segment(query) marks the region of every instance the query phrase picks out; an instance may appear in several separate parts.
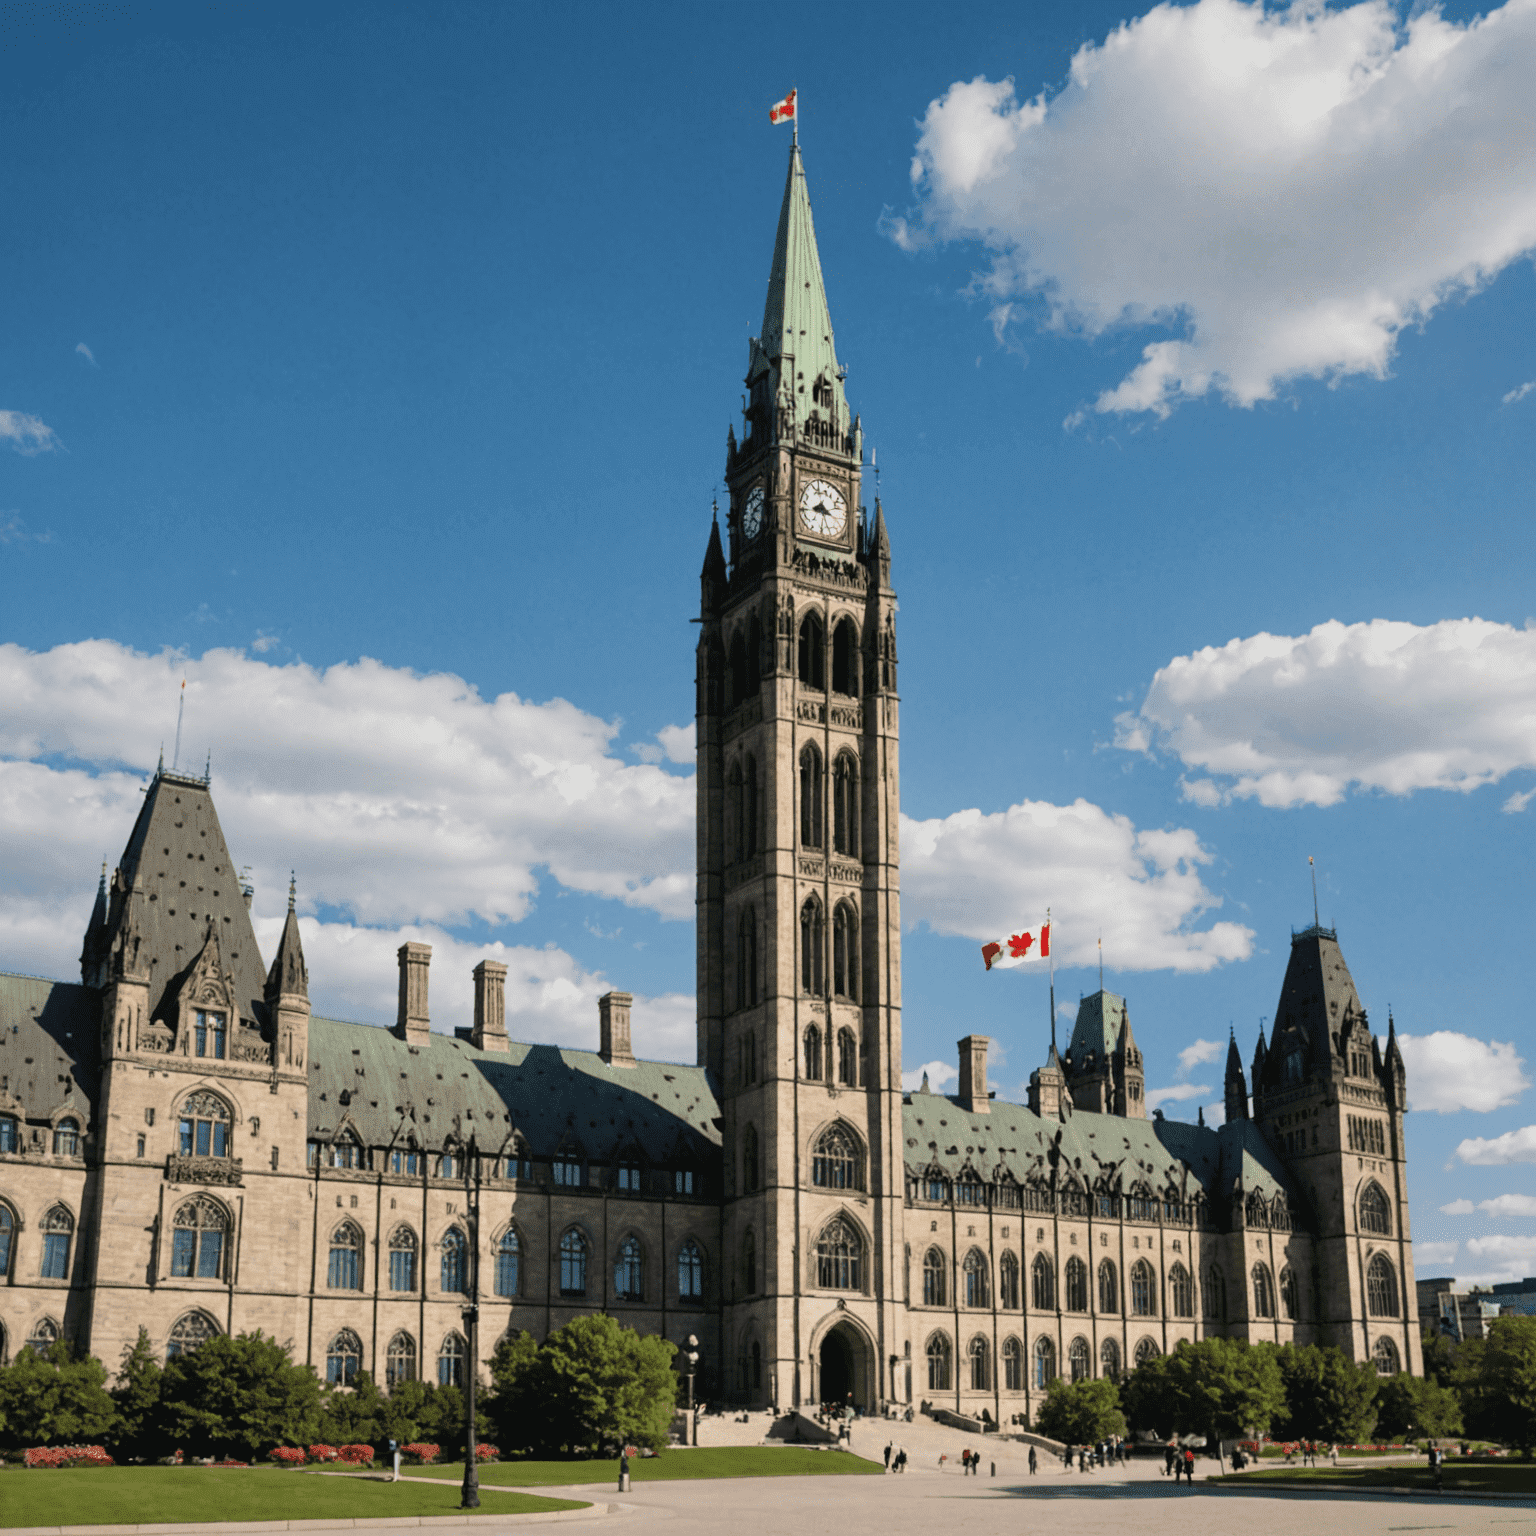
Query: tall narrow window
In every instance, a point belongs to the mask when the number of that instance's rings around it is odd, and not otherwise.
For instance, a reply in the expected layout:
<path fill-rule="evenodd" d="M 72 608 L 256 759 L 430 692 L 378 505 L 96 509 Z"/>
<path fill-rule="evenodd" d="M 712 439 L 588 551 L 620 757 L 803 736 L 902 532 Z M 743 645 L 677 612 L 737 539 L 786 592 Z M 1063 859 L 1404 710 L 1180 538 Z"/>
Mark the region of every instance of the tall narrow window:
<path fill-rule="evenodd" d="M 356 1290 L 361 1288 L 361 1252 L 363 1241 L 362 1232 L 351 1222 L 343 1222 L 333 1233 L 330 1241 L 327 1285 L 333 1289 Z"/>
<path fill-rule="evenodd" d="M 417 1270 L 418 1248 L 417 1239 L 413 1230 L 406 1226 L 397 1226 L 390 1237 L 389 1250 L 389 1286 L 392 1291 L 409 1293 L 417 1290 Z"/>
<path fill-rule="evenodd" d="M 966 1256 L 963 1269 L 965 1303 L 967 1307 L 980 1308 L 988 1305 L 988 1277 L 986 1260 L 978 1250 L 972 1249 Z"/>
<path fill-rule="evenodd" d="M 928 1386 L 930 1391 L 948 1391 L 950 1387 L 950 1372 L 951 1352 L 948 1337 L 942 1334 L 935 1334 L 929 1340 L 925 1350 L 928 1369 Z"/>
<path fill-rule="evenodd" d="M 620 1245 L 615 1263 L 614 1278 L 614 1287 L 617 1297 L 622 1300 L 635 1301 L 642 1300 L 644 1295 L 643 1260 L 641 1246 L 638 1238 L 629 1235 Z"/>
<path fill-rule="evenodd" d="M 838 1030 L 838 1082 L 845 1086 L 856 1086 L 858 1082 L 858 1050 L 855 1035 L 851 1029 L 845 1027 Z"/>
<path fill-rule="evenodd" d="M 744 857 L 743 780 L 741 764 L 737 762 L 732 764 L 727 780 L 725 803 L 727 862 L 732 863 L 740 862 Z"/>
<path fill-rule="evenodd" d="M 509 1227 L 504 1233 L 498 1246 L 495 1284 L 496 1294 L 505 1298 L 516 1298 L 520 1293 L 520 1274 L 521 1243 L 516 1229 Z"/>
<path fill-rule="evenodd" d="M 53 1149 L 55 1155 L 75 1157 L 79 1155 L 80 1132 L 78 1120 L 67 1117 L 58 1122 L 53 1135 Z"/>
<path fill-rule="evenodd" d="M 857 696 L 859 689 L 859 644 L 857 631 L 851 619 L 844 618 L 834 627 L 832 651 L 832 688 L 834 692 L 848 696 Z"/>
<path fill-rule="evenodd" d="M 759 821 L 760 817 L 758 777 L 755 757 L 749 754 L 744 758 L 741 810 L 742 844 L 744 858 L 752 858 L 757 854 L 759 845 Z"/>
<path fill-rule="evenodd" d="M 808 850 L 820 850 L 823 845 L 823 801 L 824 795 L 822 761 L 819 751 L 813 744 L 808 744 L 802 749 L 799 760 L 800 811 L 801 845 Z"/>
<path fill-rule="evenodd" d="M 1100 1362 L 1101 1374 L 1106 1378 L 1113 1381 L 1118 1379 L 1121 1373 L 1121 1359 L 1119 1346 L 1116 1340 L 1110 1338 L 1103 1341 L 1100 1348 Z"/>
<path fill-rule="evenodd" d="M 1054 1275 L 1049 1259 L 1043 1254 L 1037 1254 L 1031 1266 L 1031 1302 L 1033 1310 L 1042 1311 L 1055 1310 L 1055 1296 Z"/>
<path fill-rule="evenodd" d="M 748 1029 L 743 1032 L 738 1043 L 739 1061 L 739 1082 L 743 1085 L 753 1085 L 758 1079 L 758 1062 L 757 1039 L 755 1031 Z"/>
<path fill-rule="evenodd" d="M 929 1306 L 946 1306 L 947 1288 L 946 1280 L 947 1262 L 940 1249 L 930 1248 L 925 1255 L 923 1270 L 923 1303 Z"/>
<path fill-rule="evenodd" d="M 758 1139 L 755 1127 L 747 1125 L 743 1137 L 742 1174 L 743 1193 L 755 1193 L 759 1184 L 759 1166 Z"/>
<path fill-rule="evenodd" d="M 42 1278 L 60 1280 L 69 1279 L 70 1259 L 74 1221 L 66 1207 L 56 1205 L 47 1212 L 42 1221 L 43 1246 L 41 1272 Z"/>
<path fill-rule="evenodd" d="M 1367 1184 L 1360 1197 L 1359 1205 L 1360 1215 L 1360 1226 L 1363 1231 L 1380 1235 L 1391 1235 L 1392 1227 L 1390 1202 L 1378 1184 L 1373 1181 Z"/>
<path fill-rule="evenodd" d="M 463 1387 L 466 1351 L 464 1339 L 455 1332 L 447 1335 L 443 1341 L 438 1358 L 438 1382 L 442 1385 Z"/>
<path fill-rule="evenodd" d="M 801 946 L 801 990 L 812 996 L 823 996 L 825 991 L 824 966 L 825 939 L 823 913 L 819 900 L 812 895 L 805 903 L 800 912 Z"/>
<path fill-rule="evenodd" d="M 1100 1263 L 1098 1275 L 1098 1311 L 1102 1314 L 1117 1314 L 1121 1310 L 1117 1269 L 1113 1261 L 1106 1259 Z"/>
<path fill-rule="evenodd" d="M 681 1247 L 678 1254 L 678 1288 L 680 1301 L 686 1302 L 703 1300 L 703 1258 L 701 1250 L 696 1242 L 689 1238 Z"/>
<path fill-rule="evenodd" d="M 745 1293 L 749 1295 L 755 1294 L 758 1288 L 758 1278 L 756 1258 L 755 1235 L 749 1228 L 744 1236 L 743 1251 L 743 1278 Z"/>
<path fill-rule="evenodd" d="M 229 1223 L 224 1209 L 209 1197 L 200 1197 L 182 1204 L 174 1216 L 172 1244 L 172 1276 L 216 1280 L 222 1278 L 225 1236 Z"/>
<path fill-rule="evenodd" d="M 561 1238 L 559 1250 L 560 1260 L 560 1293 L 565 1296 L 585 1296 L 587 1288 L 587 1261 L 588 1253 L 586 1241 L 580 1233 L 573 1229 L 567 1231 Z"/>
<path fill-rule="evenodd" d="M 228 1106 L 213 1093 L 199 1092 L 189 1096 L 182 1106 L 179 1125 L 179 1151 L 183 1157 L 227 1157 L 231 1117 Z"/>
<path fill-rule="evenodd" d="M 818 690 L 825 690 L 825 633 L 820 615 L 812 611 L 805 617 L 800 626 L 797 663 L 798 680 L 804 686 Z"/>
<path fill-rule="evenodd" d="M 1056 1347 L 1053 1339 L 1043 1336 L 1037 1340 L 1034 1353 L 1034 1386 L 1039 1389 L 1046 1388 L 1058 1375 L 1056 1360 Z"/>
<path fill-rule="evenodd" d="M 389 1153 L 389 1171 L 396 1175 L 419 1176 L 423 1167 L 421 1154 L 413 1149 L 396 1149 Z M 515 1177 L 513 1173 L 509 1171 L 506 1177 Z"/>
<path fill-rule="evenodd" d="M 1000 1260 L 999 1279 L 999 1302 L 1002 1309 L 1008 1311 L 1020 1311 L 1020 1279 L 1018 1258 L 1011 1252 L 1005 1252 Z"/>
<path fill-rule="evenodd" d="M 1068 1260 L 1065 1271 L 1066 1289 L 1065 1309 L 1072 1312 L 1084 1313 L 1088 1311 L 1088 1273 L 1086 1264 L 1076 1256 Z"/>
<path fill-rule="evenodd" d="M 326 1378 L 329 1384 L 351 1387 L 361 1367 L 362 1346 L 358 1335 L 349 1329 L 344 1329 L 332 1339 L 327 1351 Z"/>
<path fill-rule="evenodd" d="M 833 926 L 833 983 L 835 995 L 856 1001 L 859 995 L 859 939 L 857 915 L 849 903 L 841 902 L 835 908 Z"/>
<path fill-rule="evenodd" d="M 199 1057 L 225 1058 L 226 1053 L 226 1025 L 225 1016 L 218 1012 L 199 1010 L 195 1012 L 194 1026 L 195 1054 Z"/>
<path fill-rule="evenodd" d="M 836 1217 L 823 1229 L 817 1245 L 817 1284 L 824 1288 L 858 1291 L 862 1289 L 863 1251 L 861 1237 L 844 1218 Z"/>
<path fill-rule="evenodd" d="M 10 1276 L 15 1232 L 15 1218 L 8 1207 L 0 1204 L 0 1279 Z"/>
<path fill-rule="evenodd" d="M 1378 1374 L 1383 1376 L 1396 1375 L 1400 1368 L 1399 1354 L 1394 1343 L 1390 1338 L 1383 1336 L 1377 1340 L 1373 1350 L 1373 1363 Z"/>
<path fill-rule="evenodd" d="M 968 1352 L 970 1361 L 970 1385 L 972 1391 L 986 1391 L 990 1389 L 990 1350 L 984 1338 L 978 1336 L 972 1339 Z"/>
<path fill-rule="evenodd" d="M 1152 1269 L 1145 1261 L 1139 1261 L 1132 1266 L 1130 1277 L 1132 1309 L 1134 1315 L 1151 1316 L 1155 1314 L 1155 1281 Z"/>
<path fill-rule="evenodd" d="M 1270 1272 L 1263 1263 L 1253 1266 L 1252 1275 L 1255 1318 L 1272 1319 L 1275 1314 L 1275 1306 L 1273 1282 Z"/>
<path fill-rule="evenodd" d="M 1226 1314 L 1226 1298 L 1224 1276 L 1219 1267 L 1212 1266 L 1207 1272 L 1204 1289 L 1203 1310 L 1205 1316 L 1214 1319 L 1224 1318 Z"/>
<path fill-rule="evenodd" d="M 812 1182 L 819 1187 L 842 1190 L 862 1189 L 862 1161 L 858 1146 L 850 1132 L 842 1124 L 835 1124 L 824 1131 L 818 1139 L 813 1150 L 812 1169 Z"/>
<path fill-rule="evenodd" d="M 1169 1271 L 1170 1296 L 1173 1316 L 1180 1318 L 1191 1318 L 1194 1314 L 1194 1300 L 1192 1279 L 1188 1270 L 1181 1264 L 1175 1263 Z"/>
<path fill-rule="evenodd" d="M 579 1188 L 583 1183 L 583 1168 L 580 1153 L 572 1150 L 560 1150 L 555 1156 L 552 1163 L 552 1172 L 553 1182 L 558 1186 L 569 1188 Z"/>
<path fill-rule="evenodd" d="M 821 1032 L 817 1026 L 811 1025 L 806 1030 L 803 1037 L 804 1057 L 804 1074 L 808 1080 L 821 1080 L 822 1074 Z"/>
<path fill-rule="evenodd" d="M 833 778 L 833 846 L 835 852 L 856 859 L 860 850 L 860 805 L 857 762 L 851 753 L 845 752 L 837 757 Z"/>
<path fill-rule="evenodd" d="M 754 909 L 749 904 L 738 913 L 736 951 L 736 1006 L 740 1010 L 755 1005 L 758 999 L 757 927 Z"/>
<path fill-rule="evenodd" d="M 0 1153 L 17 1153 L 20 1147 L 19 1120 L 15 1117 L 3 1114 L 0 1118 Z"/>
<path fill-rule="evenodd" d="M 1385 1255 L 1378 1253 L 1370 1261 L 1367 1272 L 1367 1303 L 1369 1316 L 1396 1318 L 1400 1313 L 1395 1270 Z"/>
<path fill-rule="evenodd" d="M 1297 1283 L 1295 1273 L 1289 1266 L 1282 1270 L 1279 1287 L 1282 1316 L 1288 1320 L 1294 1321 L 1299 1317 Z"/>
<path fill-rule="evenodd" d="M 1010 1391 L 1021 1391 L 1024 1387 L 1022 1350 L 1019 1340 L 1010 1336 L 1003 1344 L 1004 1389 Z"/>
<path fill-rule="evenodd" d="M 391 1388 L 399 1383 L 416 1379 L 417 1369 L 415 1340 L 409 1335 L 402 1332 L 394 1335 L 389 1344 L 386 1357 L 386 1385 Z"/>
<path fill-rule="evenodd" d="M 448 1229 L 442 1238 L 440 1269 L 440 1288 L 443 1292 L 462 1294 L 468 1291 L 468 1247 L 466 1235 L 462 1228 L 456 1226 Z"/>
<path fill-rule="evenodd" d="M 1073 1339 L 1069 1347 L 1068 1354 L 1069 1377 L 1072 1382 L 1083 1381 L 1091 1376 L 1091 1357 L 1088 1342 L 1080 1336 Z"/>

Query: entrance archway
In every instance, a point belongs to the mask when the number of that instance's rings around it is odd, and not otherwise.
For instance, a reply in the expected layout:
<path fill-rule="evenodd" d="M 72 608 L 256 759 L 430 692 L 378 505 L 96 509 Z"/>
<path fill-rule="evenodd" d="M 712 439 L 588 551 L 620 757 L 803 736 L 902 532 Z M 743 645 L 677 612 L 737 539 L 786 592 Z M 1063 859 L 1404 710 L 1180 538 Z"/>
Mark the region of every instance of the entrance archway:
<path fill-rule="evenodd" d="M 862 1333 L 848 1322 L 839 1322 L 825 1334 L 818 1351 L 817 1396 L 820 1404 L 843 1405 L 850 1401 L 862 1412 L 873 1411 L 875 1385 L 871 1350 Z"/>

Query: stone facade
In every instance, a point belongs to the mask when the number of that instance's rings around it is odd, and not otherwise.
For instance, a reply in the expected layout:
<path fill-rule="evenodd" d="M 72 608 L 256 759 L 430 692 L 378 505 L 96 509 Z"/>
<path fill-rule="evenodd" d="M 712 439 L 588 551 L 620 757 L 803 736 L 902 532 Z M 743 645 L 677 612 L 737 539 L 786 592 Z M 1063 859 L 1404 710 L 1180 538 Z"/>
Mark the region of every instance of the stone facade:
<path fill-rule="evenodd" d="M 541 1336 L 584 1311 L 601 1310 L 679 1343 L 698 1335 L 705 1395 L 752 1404 L 929 1402 L 1005 1422 L 1034 1411 L 1055 1375 L 1119 1375 L 1141 1358 L 1208 1335 L 1331 1343 L 1384 1369 L 1421 1369 L 1407 1202 L 1403 1065 L 1392 1028 L 1379 1048 L 1331 930 L 1294 933 L 1273 1032 L 1246 1070 L 1232 1042 L 1222 1127 L 1147 1118 L 1143 1061 L 1124 999 L 1102 990 L 1083 1000 L 1065 1056 L 1052 1043 L 1021 1107 L 991 1097 L 984 1035 L 960 1039 L 958 1093 L 902 1090 L 896 604 L 884 512 L 863 513 L 861 424 L 848 412 L 798 150 L 792 151 L 762 332 L 750 345 L 744 435 L 728 437 L 726 533 L 712 529 L 702 574 L 697 672 L 697 1064 L 684 1067 L 634 1057 L 628 993 L 602 998 L 595 1052 L 526 1045 L 508 1037 L 501 964 L 476 966 L 473 1020 L 446 1033 L 431 1028 L 429 947 L 402 945 L 394 1028 L 313 1017 L 294 897 L 276 953 L 265 968 L 207 781 L 159 771 L 86 931 L 79 985 L 0 976 L 0 1353 L 65 1334 L 112 1365 L 143 1326 L 165 1354 L 217 1332 L 263 1329 L 331 1377 L 463 1379 L 465 1292 L 478 1268 L 482 1341 L 517 1327 Z M 471 1253 L 466 1168 L 478 1177 L 478 1250 Z"/>

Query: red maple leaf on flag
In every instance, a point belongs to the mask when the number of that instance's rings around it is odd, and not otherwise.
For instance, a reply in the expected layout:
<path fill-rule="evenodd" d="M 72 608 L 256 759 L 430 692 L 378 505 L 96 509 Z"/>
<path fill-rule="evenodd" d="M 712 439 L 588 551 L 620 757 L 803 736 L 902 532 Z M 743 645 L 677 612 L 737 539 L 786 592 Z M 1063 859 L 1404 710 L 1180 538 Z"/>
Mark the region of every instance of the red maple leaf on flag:
<path fill-rule="evenodd" d="M 1034 941 L 1034 935 L 1028 931 L 1019 935 L 1011 936 L 1008 941 L 1010 956 L 1016 958 L 1024 957 Z"/>

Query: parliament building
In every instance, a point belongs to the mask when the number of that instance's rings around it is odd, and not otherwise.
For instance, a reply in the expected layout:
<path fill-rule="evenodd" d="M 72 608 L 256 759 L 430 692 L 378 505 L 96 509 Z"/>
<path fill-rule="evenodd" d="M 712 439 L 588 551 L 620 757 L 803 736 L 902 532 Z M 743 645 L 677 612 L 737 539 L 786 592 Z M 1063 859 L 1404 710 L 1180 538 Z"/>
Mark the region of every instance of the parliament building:
<path fill-rule="evenodd" d="M 1067 1050 L 1045 1049 L 1022 1106 L 993 1097 L 984 1035 L 959 1040 L 958 1092 L 903 1091 L 899 866 L 899 698 L 892 544 L 880 503 L 865 512 L 862 435 L 836 354 L 799 146 L 792 148 L 761 330 L 749 345 L 744 422 L 727 440 L 727 516 L 711 530 L 702 569 L 697 656 L 697 1063 L 687 1066 L 635 1058 L 626 993 L 602 998 L 591 1051 L 521 1043 L 508 1035 L 502 964 L 475 966 L 473 1018 L 431 1027 L 428 946 L 402 945 L 394 1027 L 314 1016 L 294 899 L 274 955 L 263 958 L 208 780 L 159 770 L 85 931 L 78 983 L 0 975 L 0 1359 L 64 1336 L 114 1368 L 142 1325 L 165 1357 L 219 1333 L 265 1330 L 332 1381 L 464 1380 L 466 1291 L 478 1276 L 481 1355 L 508 1329 L 547 1332 L 590 1310 L 678 1342 L 698 1336 L 704 1396 L 747 1406 L 931 1404 L 1005 1423 L 1035 1411 L 1055 1377 L 1120 1376 L 1144 1359 L 1206 1336 L 1332 1344 L 1385 1373 L 1422 1370 L 1407 1200 L 1404 1065 L 1391 1029 L 1380 1048 L 1332 930 L 1294 932 L 1271 1030 L 1246 1066 L 1231 1043 L 1220 1127 L 1147 1117 L 1143 1058 L 1123 998 L 1102 990 L 1082 1001 Z M 479 1221 L 466 1221 L 466 1159 L 475 1154 Z"/>

